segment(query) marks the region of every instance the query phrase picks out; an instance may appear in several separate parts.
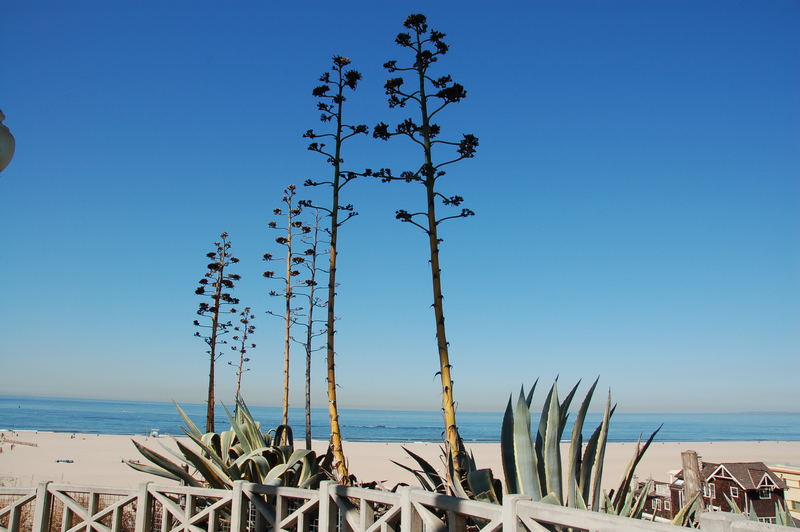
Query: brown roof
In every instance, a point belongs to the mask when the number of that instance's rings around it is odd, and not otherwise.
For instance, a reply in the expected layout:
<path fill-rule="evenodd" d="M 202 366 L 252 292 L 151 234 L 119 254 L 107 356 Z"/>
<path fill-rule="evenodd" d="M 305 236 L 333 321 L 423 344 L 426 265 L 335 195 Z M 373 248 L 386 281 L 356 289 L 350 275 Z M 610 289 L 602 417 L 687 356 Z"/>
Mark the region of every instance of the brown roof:
<path fill-rule="evenodd" d="M 721 464 L 745 490 L 753 490 L 757 489 L 760 482 L 766 474 L 779 489 L 786 489 L 786 485 L 784 481 L 773 472 L 762 462 L 730 462 L 716 463 L 704 462 L 701 474 L 702 478 L 706 480 L 714 473 Z M 683 469 L 675 477 L 683 479 Z"/>

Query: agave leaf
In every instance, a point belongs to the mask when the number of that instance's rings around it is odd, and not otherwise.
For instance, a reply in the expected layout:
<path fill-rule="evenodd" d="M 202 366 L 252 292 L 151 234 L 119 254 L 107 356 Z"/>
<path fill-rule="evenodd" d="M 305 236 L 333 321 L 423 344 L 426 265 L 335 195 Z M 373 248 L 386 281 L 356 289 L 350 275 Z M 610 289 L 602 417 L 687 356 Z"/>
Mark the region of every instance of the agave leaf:
<path fill-rule="evenodd" d="M 504 415 L 501 428 L 501 457 L 506 485 L 507 493 L 519 493 L 520 489 L 517 480 L 514 440 L 514 417 L 512 407 L 512 398 L 510 395 Z"/>
<path fill-rule="evenodd" d="M 582 510 L 587 510 L 587 507 L 582 495 L 580 491 L 576 491 L 575 507 Z"/>
<path fill-rule="evenodd" d="M 579 489 L 584 500 L 589 506 L 591 490 L 591 480 L 592 474 L 595 470 L 594 467 L 599 439 L 603 424 L 602 422 L 596 428 L 592 434 L 587 444 L 582 457 L 580 469 Z M 616 404 L 611 410 L 609 418 L 613 417 L 616 407 Z"/>
<path fill-rule="evenodd" d="M 551 492 L 552 493 L 548 493 L 545 497 L 540 500 L 540 502 L 548 504 L 559 505 L 561 504 L 558 497 L 553 493 Z"/>
<path fill-rule="evenodd" d="M 599 507 L 601 484 L 604 462 L 604 457 L 607 440 L 609 424 L 611 415 L 611 393 L 609 389 L 605 412 L 598 440 L 596 456 L 594 462 L 594 467 L 595 471 L 593 481 L 592 492 L 593 494 L 591 507 L 593 511 L 597 511 Z"/>
<path fill-rule="evenodd" d="M 777 518 L 777 524 L 787 527 L 797 527 L 794 519 L 790 511 L 779 502 L 775 502 L 775 514 Z"/>
<path fill-rule="evenodd" d="M 416 478 L 424 490 L 431 492 L 444 493 L 444 490 L 442 488 L 438 489 L 434 489 L 428 482 L 420 472 L 396 461 L 390 460 L 391 462 L 405 470 L 411 472 Z"/>
<path fill-rule="evenodd" d="M 292 452 L 287 462 L 293 465 L 305 459 L 310 455 L 313 457 L 314 454 L 313 451 L 306 449 L 297 449 Z"/>
<path fill-rule="evenodd" d="M 414 453 L 405 447 L 403 449 L 411 458 L 415 460 L 420 467 L 422 471 L 428 478 L 430 483 L 435 488 L 428 491 L 434 491 L 438 492 L 446 486 L 444 481 L 432 465 L 420 456 Z"/>
<path fill-rule="evenodd" d="M 269 470 L 265 478 L 266 483 L 271 480 L 278 479 L 288 470 L 290 469 L 292 464 L 284 463 L 276 466 Z"/>
<path fill-rule="evenodd" d="M 539 500 L 541 496 L 541 484 L 539 483 L 537 457 L 532 442 L 530 412 L 524 395 L 520 393 L 515 410 L 513 423 L 513 444 L 514 448 L 516 484 L 518 489 L 517 493 L 529 495 L 535 500 Z"/>
<path fill-rule="evenodd" d="M 739 507 L 734 500 L 730 499 L 726 493 L 723 493 L 723 497 L 727 502 L 729 506 L 735 514 L 741 514 L 743 513 L 741 509 Z"/>
<path fill-rule="evenodd" d="M 182 479 L 163 469 L 151 466 L 145 464 L 141 464 L 130 460 L 126 460 L 125 463 L 130 467 L 136 470 L 146 473 L 155 475 L 172 480 L 180 482 Z"/>
<path fill-rule="evenodd" d="M 634 493 L 631 489 L 627 490 L 625 498 L 621 508 L 617 512 L 617 510 L 613 505 L 613 497 L 612 500 L 612 506 L 610 510 L 610 513 L 623 516 L 628 517 L 630 513 L 634 503 Z"/>
<path fill-rule="evenodd" d="M 213 462 L 197 454 L 192 450 L 187 447 L 180 442 L 176 442 L 179 449 L 184 455 L 186 460 L 194 466 L 203 478 L 204 478 L 211 488 L 228 489 L 232 488 L 232 483 L 225 473 L 217 468 Z"/>
<path fill-rule="evenodd" d="M 270 453 L 275 451 L 270 447 L 260 447 L 252 451 L 252 452 L 239 456 L 233 463 L 236 467 L 240 467 L 247 461 L 251 459 L 256 456 L 262 456 Z"/>
<path fill-rule="evenodd" d="M 537 386 L 538 382 L 539 379 L 537 378 L 531 387 L 531 388 L 526 398 L 526 402 L 529 409 L 532 403 L 534 392 Z"/>
<path fill-rule="evenodd" d="M 197 487 L 201 485 L 197 480 L 186 472 L 183 468 L 161 455 L 153 451 L 133 440 L 132 441 L 135 446 L 144 457 L 160 468 L 165 470 L 188 484 L 188 485 Z"/>
<path fill-rule="evenodd" d="M 221 454 L 222 457 L 230 457 L 230 452 L 233 446 L 235 439 L 235 432 L 232 430 L 228 430 L 223 432 L 222 432 L 220 436 Z"/>
<path fill-rule="evenodd" d="M 183 461 L 184 457 L 177 452 L 161 442 L 162 441 L 158 441 L 159 446 L 167 453 L 179 461 Z"/>
<path fill-rule="evenodd" d="M 688 501 L 684 505 L 678 512 L 670 523 L 677 526 L 686 527 L 696 512 L 699 505 L 699 497 L 700 493 L 698 492 Z"/>
<path fill-rule="evenodd" d="M 286 446 L 293 447 L 293 433 L 291 427 L 288 425 L 281 425 L 276 428 L 275 433 L 274 439 L 276 443 L 283 444 L 284 438 L 288 445 Z"/>
<path fill-rule="evenodd" d="M 560 416 L 559 433 L 558 437 L 559 441 L 563 438 L 563 433 L 565 429 L 568 417 L 569 408 L 576 392 L 582 380 L 579 380 L 574 386 L 563 401 L 560 406 Z"/>
<path fill-rule="evenodd" d="M 219 435 L 215 433 L 207 433 L 202 436 L 201 440 L 207 448 L 213 449 L 214 453 L 218 456 L 222 456 L 221 450 L 220 439 Z"/>
<path fill-rule="evenodd" d="M 550 494 L 554 494 L 560 505 L 562 498 L 562 487 L 561 489 L 562 473 L 560 450 L 559 445 L 560 425 L 562 418 L 560 410 L 557 388 L 554 383 L 550 402 L 548 407 L 546 431 L 544 434 L 544 444 L 543 453 L 546 491 Z"/>
<path fill-rule="evenodd" d="M 494 490 L 494 480 L 491 469 L 481 469 L 471 472 L 467 477 L 467 482 L 476 500 L 484 500 L 496 504 L 500 504 L 500 500 Z"/>
<path fill-rule="evenodd" d="M 637 441 L 635 452 L 628 465 L 616 492 L 614 499 L 615 508 L 619 508 L 624 497 L 626 491 L 630 490 L 630 488 L 636 468 L 647 450 L 651 444 L 654 438 L 664 425 L 662 423 L 650 436 L 644 445 L 640 447 L 640 442 Z"/>
<path fill-rule="evenodd" d="M 653 480 L 648 480 L 637 498 L 629 515 L 626 516 L 630 517 L 640 519 L 644 511 L 647 500 L 647 496 L 651 490 L 653 485 Z M 656 512 L 653 512 L 654 517 Z"/>
<path fill-rule="evenodd" d="M 245 453 L 249 454 L 254 448 L 261 447 L 261 445 L 254 446 L 250 440 L 247 433 L 244 428 L 245 425 L 237 423 L 227 408 L 222 405 L 228 418 L 232 429 L 235 433 L 239 443 Z"/>
<path fill-rule="evenodd" d="M 227 470 L 229 466 L 225 462 L 224 458 L 217 455 L 216 451 L 210 447 L 204 442 L 202 438 L 199 438 L 187 430 L 184 429 L 184 433 L 196 444 L 205 452 L 207 456 L 217 464 L 217 466 L 224 470 Z"/>
<path fill-rule="evenodd" d="M 582 498 L 585 502 L 590 502 L 590 493 L 591 477 L 594 467 L 594 461 L 602 423 L 595 428 L 589 439 L 585 448 L 581 462 L 578 483 L 578 490 Z"/>
<path fill-rule="evenodd" d="M 460 477 L 454 466 L 453 456 L 452 453 L 447 453 L 447 463 L 450 482 L 446 485 L 452 490 L 452 495 L 464 499 L 469 499 L 469 496 L 463 488 Z"/>
<path fill-rule="evenodd" d="M 595 389 L 599 379 L 598 377 L 587 392 L 577 414 L 573 427 L 570 449 L 569 469 L 567 477 L 568 487 L 567 504 L 571 507 L 577 507 L 581 461 L 582 433 L 586 415 Z"/>
<path fill-rule="evenodd" d="M 253 455 L 248 461 L 252 466 L 254 473 L 252 482 L 257 482 L 266 483 L 266 479 L 271 469 L 271 466 L 267 459 L 262 455 Z"/>
<path fill-rule="evenodd" d="M 538 428 L 535 437 L 535 443 L 534 447 L 537 463 L 537 474 L 542 494 L 546 493 L 546 478 L 544 454 L 544 442 L 547 428 L 549 411 L 549 406 L 555 393 L 557 398 L 557 384 L 558 378 L 557 376 L 545 399 L 543 408 L 540 416 Z"/>
<path fill-rule="evenodd" d="M 174 406 L 175 406 L 183 420 L 186 426 L 184 430 L 187 430 L 199 438 L 202 437 L 202 433 L 177 402 L 173 401 Z"/>
<path fill-rule="evenodd" d="M 300 488 L 317 489 L 321 481 L 325 479 L 325 474 L 321 472 L 318 472 L 304 480 L 304 481 L 297 486 Z"/>

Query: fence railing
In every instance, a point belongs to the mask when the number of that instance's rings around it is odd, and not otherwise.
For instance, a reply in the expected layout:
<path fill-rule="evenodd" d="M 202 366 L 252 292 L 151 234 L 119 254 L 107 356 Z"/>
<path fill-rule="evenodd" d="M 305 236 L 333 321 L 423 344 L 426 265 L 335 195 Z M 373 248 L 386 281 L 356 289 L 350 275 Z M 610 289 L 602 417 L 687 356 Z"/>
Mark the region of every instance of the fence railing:
<path fill-rule="evenodd" d="M 409 532 L 466 530 L 473 531 L 523 531 L 584 530 L 604 532 L 630 531 L 639 532 L 676 532 L 679 528 L 668 524 L 632 519 L 536 502 L 520 495 L 507 495 L 501 505 L 462 499 L 405 487 L 392 492 L 342 486 L 331 482 L 322 482 L 317 490 L 269 486 L 238 481 L 231 490 L 212 489 L 144 484 L 137 489 L 120 489 L 44 483 L 35 488 L 0 488 L 0 532 L 255 532 L 278 531 L 324 532 L 333 531 L 396 531 Z M 745 520 L 742 516 L 715 512 L 700 515 L 700 529 L 707 532 L 789 531 L 789 528 Z"/>

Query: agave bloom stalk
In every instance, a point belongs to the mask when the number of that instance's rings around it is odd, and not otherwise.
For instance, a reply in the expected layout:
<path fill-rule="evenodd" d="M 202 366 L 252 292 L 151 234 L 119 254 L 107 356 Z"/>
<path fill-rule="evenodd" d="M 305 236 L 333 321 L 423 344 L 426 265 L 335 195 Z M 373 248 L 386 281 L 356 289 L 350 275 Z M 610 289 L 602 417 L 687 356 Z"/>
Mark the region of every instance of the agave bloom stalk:
<path fill-rule="evenodd" d="M 338 249 L 338 229 L 347 221 L 357 214 L 351 204 L 340 205 L 340 194 L 344 186 L 360 175 L 366 174 L 343 170 L 342 148 L 345 142 L 354 136 L 367 133 L 368 129 L 365 125 L 350 125 L 345 122 L 343 116 L 343 105 L 345 101 L 345 89 L 355 90 L 362 76 L 357 70 L 347 69 L 351 60 L 342 56 L 334 56 L 332 70 L 323 74 L 319 80 L 323 83 L 313 89 L 312 95 L 320 100 L 317 105 L 322 123 L 332 122 L 334 127 L 333 132 L 319 133 L 309 129 L 303 136 L 310 139 L 331 139 L 333 146 L 332 150 L 324 143 L 316 140 L 310 143 L 308 149 L 325 156 L 333 171 L 331 180 L 321 181 L 310 180 L 305 181 L 306 186 L 330 185 L 332 193 L 330 208 L 316 206 L 330 215 L 330 236 L 328 281 L 326 354 L 328 407 L 331 433 L 330 438 L 336 468 L 340 482 L 347 483 L 349 476 L 343 449 L 338 407 L 335 368 L 335 311 L 336 281 Z M 341 219 L 340 212 L 345 214 Z"/>
<path fill-rule="evenodd" d="M 254 334 L 256 327 L 252 322 L 255 318 L 255 315 L 251 313 L 251 307 L 246 307 L 241 311 L 239 322 L 241 324 L 234 327 L 235 335 L 231 337 L 238 345 L 231 346 L 231 349 L 238 352 L 239 356 L 238 366 L 229 360 L 228 364 L 236 367 L 236 371 L 235 404 L 238 405 L 241 398 L 241 384 L 243 373 L 250 370 L 244 365 L 252 360 L 246 356 L 248 349 L 255 348 L 257 344 L 248 342 L 250 336 Z"/>
<path fill-rule="evenodd" d="M 372 136 L 386 141 L 395 136 L 407 137 L 422 150 L 422 164 L 411 170 L 404 171 L 398 175 L 386 167 L 371 174 L 385 182 L 398 181 L 421 184 L 425 193 L 425 208 L 418 212 L 396 210 L 396 219 L 420 228 L 426 235 L 429 249 L 435 323 L 442 392 L 442 406 L 448 452 L 452 453 L 456 474 L 460 474 L 467 468 L 459 443 L 448 340 L 446 335 L 439 250 L 440 243 L 439 228 L 444 221 L 472 216 L 474 212 L 463 207 L 458 214 L 438 218 L 436 211 L 438 201 L 447 206 L 460 206 L 463 201 L 461 195 L 446 196 L 437 190 L 437 183 L 445 174 L 444 167 L 474 156 L 479 141 L 473 134 L 464 134 L 462 140 L 456 141 L 439 140 L 440 126 L 433 122 L 434 117 L 447 107 L 464 99 L 467 93 L 463 86 L 452 81 L 451 76 L 432 77 L 430 69 L 449 49 L 442 33 L 428 28 L 426 16 L 412 13 L 403 24 L 410 31 L 398 34 L 394 42 L 409 51 L 414 59 L 409 66 L 399 66 L 397 61 L 389 61 L 383 65 L 390 73 L 408 76 L 411 86 L 406 89 L 404 76 L 388 79 L 384 86 L 390 108 L 403 108 L 410 104 L 418 108 L 418 118 L 408 118 L 392 129 L 383 121 L 374 127 Z M 441 150 L 455 151 L 441 158 Z"/>
<path fill-rule="evenodd" d="M 308 247 L 304 253 L 306 260 L 304 264 L 307 271 L 307 277 L 305 281 L 306 291 L 304 295 L 308 298 L 305 319 L 302 325 L 306 331 L 305 338 L 302 342 L 306 355 L 305 364 L 305 437 L 306 449 L 311 449 L 311 377 L 312 353 L 317 350 L 313 346 L 314 338 L 325 333 L 325 329 L 319 332 L 318 327 L 320 320 L 314 320 L 314 308 L 325 307 L 326 303 L 318 297 L 316 293 L 318 284 L 317 279 L 318 273 L 325 271 L 317 265 L 318 256 L 325 252 L 320 252 L 319 248 L 322 243 L 320 239 L 320 231 L 323 214 L 319 208 L 311 206 L 307 201 L 300 201 L 299 205 L 310 208 L 314 211 L 314 219 L 310 226 L 312 231 L 302 240 Z"/>
<path fill-rule="evenodd" d="M 295 321 L 295 315 L 300 308 L 294 308 L 291 303 L 295 295 L 294 291 L 296 287 L 295 278 L 301 274 L 295 267 L 305 262 L 305 258 L 294 253 L 294 241 L 297 235 L 310 233 L 310 228 L 297 219 L 301 213 L 301 207 L 294 204 L 295 190 L 295 185 L 290 185 L 285 189 L 282 200 L 285 205 L 285 209 L 277 208 L 273 210 L 274 215 L 286 215 L 286 227 L 279 227 L 275 221 L 269 222 L 268 227 L 272 229 L 284 230 L 286 235 L 277 237 L 275 242 L 286 247 L 285 259 L 275 259 L 269 252 L 262 257 L 267 261 L 284 260 L 285 272 L 284 276 L 276 276 L 274 271 L 266 271 L 263 275 L 267 278 L 281 280 L 284 285 L 283 292 L 270 291 L 270 295 L 284 298 L 284 312 L 282 317 L 284 321 L 284 359 L 282 411 L 282 425 L 288 425 L 290 359 L 292 337 L 291 328 Z"/>
<path fill-rule="evenodd" d="M 210 325 L 204 325 L 198 320 L 194 320 L 194 326 L 209 330 L 202 334 L 198 331 L 194 336 L 203 338 L 209 348 L 207 352 L 209 356 L 209 379 L 207 401 L 206 432 L 214 432 L 215 378 L 215 362 L 220 357 L 219 346 L 228 342 L 220 338 L 229 332 L 232 323 L 221 318 L 221 314 L 227 310 L 226 305 L 238 304 L 239 300 L 232 297 L 228 290 L 234 289 L 234 281 L 241 280 L 239 275 L 226 273 L 226 268 L 231 264 L 240 261 L 230 253 L 231 244 L 227 233 L 223 232 L 220 236 L 220 240 L 215 242 L 215 250 L 205 255 L 213 261 L 207 265 L 208 270 L 200 281 L 195 294 L 211 298 L 211 303 L 204 302 L 200 303 L 197 313 L 202 318 L 210 319 Z M 236 312 L 236 308 L 230 308 L 228 312 Z"/>

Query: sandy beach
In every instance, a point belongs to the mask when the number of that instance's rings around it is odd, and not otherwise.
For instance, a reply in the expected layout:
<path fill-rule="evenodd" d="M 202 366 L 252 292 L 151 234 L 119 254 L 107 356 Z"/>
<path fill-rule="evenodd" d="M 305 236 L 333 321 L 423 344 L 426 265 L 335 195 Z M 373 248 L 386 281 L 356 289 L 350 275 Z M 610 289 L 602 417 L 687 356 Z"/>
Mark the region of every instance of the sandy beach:
<path fill-rule="evenodd" d="M 174 439 L 170 437 L 152 438 L 141 436 L 73 434 L 25 431 L 0 433 L 6 439 L 0 445 L 0 486 L 32 486 L 43 481 L 97 486 L 134 487 L 144 482 L 170 483 L 165 479 L 138 472 L 125 465 L 122 460 L 141 458 L 131 442 L 131 437 L 158 451 L 161 445 L 174 446 Z M 669 472 L 680 468 L 680 452 L 692 448 L 706 461 L 800 462 L 800 442 L 764 442 L 654 442 L 637 469 L 639 479 L 669 480 Z M 390 487 L 399 482 L 416 483 L 411 474 L 392 464 L 390 459 L 413 467 L 414 463 L 403 451 L 403 445 L 435 464 L 439 465 L 439 445 L 432 443 L 408 443 L 345 442 L 345 451 L 350 462 L 350 470 L 362 481 L 378 480 Z M 610 443 L 606 453 L 604 487 L 609 488 L 617 483 L 633 452 L 635 443 Z M 479 466 L 492 468 L 498 478 L 502 478 L 499 444 L 495 443 L 468 444 Z M 314 441 L 314 450 L 324 450 L 326 442 Z M 11 444 L 9 440 L 24 442 Z"/>

